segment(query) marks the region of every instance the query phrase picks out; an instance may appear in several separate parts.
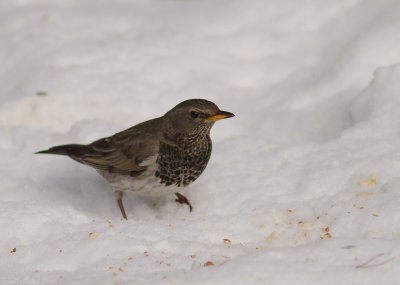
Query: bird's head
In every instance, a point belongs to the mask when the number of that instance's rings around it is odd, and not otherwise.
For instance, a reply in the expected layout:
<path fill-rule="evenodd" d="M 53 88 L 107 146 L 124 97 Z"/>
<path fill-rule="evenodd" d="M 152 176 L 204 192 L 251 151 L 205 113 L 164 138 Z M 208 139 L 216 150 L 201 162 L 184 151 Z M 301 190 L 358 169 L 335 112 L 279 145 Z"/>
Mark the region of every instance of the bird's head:
<path fill-rule="evenodd" d="M 229 118 L 235 116 L 232 113 L 220 110 L 217 105 L 210 101 L 203 99 L 191 99 L 182 102 L 176 106 L 164 115 L 164 118 L 167 118 L 169 122 L 177 133 L 185 134 L 186 133 L 191 133 L 202 130 L 207 130 L 207 134 L 208 132 L 215 122 L 221 119 Z"/>

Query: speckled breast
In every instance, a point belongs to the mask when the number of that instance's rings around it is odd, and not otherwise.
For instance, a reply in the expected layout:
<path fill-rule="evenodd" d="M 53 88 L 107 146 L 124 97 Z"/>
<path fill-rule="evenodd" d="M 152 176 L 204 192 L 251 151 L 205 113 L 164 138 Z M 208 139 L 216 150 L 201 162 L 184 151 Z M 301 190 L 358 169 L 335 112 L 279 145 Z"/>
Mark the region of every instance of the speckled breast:
<path fill-rule="evenodd" d="M 161 183 L 167 186 L 171 185 L 175 185 L 179 187 L 185 187 L 197 179 L 205 169 L 210 158 L 212 146 L 211 140 L 208 135 L 204 139 L 188 145 L 183 148 L 182 149 L 165 144 L 160 144 L 159 153 L 156 162 L 158 166 L 158 170 L 155 172 L 155 176 L 159 178 Z"/>

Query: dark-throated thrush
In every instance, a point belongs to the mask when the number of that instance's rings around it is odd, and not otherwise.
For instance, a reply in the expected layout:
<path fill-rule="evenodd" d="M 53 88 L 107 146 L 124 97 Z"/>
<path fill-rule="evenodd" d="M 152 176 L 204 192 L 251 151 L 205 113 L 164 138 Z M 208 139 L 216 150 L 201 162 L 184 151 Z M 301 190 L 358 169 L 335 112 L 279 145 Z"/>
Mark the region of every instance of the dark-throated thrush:
<path fill-rule="evenodd" d="M 87 145 L 72 144 L 57 146 L 36 153 L 43 153 L 65 155 L 81 163 L 92 167 L 112 185 L 115 191 L 115 195 L 123 217 L 127 219 L 122 200 L 123 192 L 130 192 L 143 195 L 154 195 L 175 194 L 178 202 L 187 204 L 192 211 L 192 207 L 186 197 L 179 193 L 185 187 L 197 179 L 205 168 L 210 158 L 212 147 L 210 136 L 210 129 L 217 120 L 231 117 L 235 114 L 220 110 L 213 102 L 202 99 L 192 99 L 180 103 L 161 117 L 146 121 L 109 137 L 100 139 Z"/>

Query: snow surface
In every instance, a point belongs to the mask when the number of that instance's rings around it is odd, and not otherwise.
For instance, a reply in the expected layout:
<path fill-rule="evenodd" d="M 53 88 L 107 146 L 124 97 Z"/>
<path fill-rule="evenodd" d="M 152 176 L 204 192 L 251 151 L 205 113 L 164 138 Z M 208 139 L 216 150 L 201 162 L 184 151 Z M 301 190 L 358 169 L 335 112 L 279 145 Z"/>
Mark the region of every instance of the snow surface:
<path fill-rule="evenodd" d="M 224 0 L 178 1 L 105 1 L 1 0 L 0 5 L 0 176 L 0 284 L 351 284 L 400 284 L 400 0 L 297 1 L 281 0 L 257 1 Z M 164 113 L 179 102 L 191 98 L 205 98 L 236 114 L 235 118 L 218 122 L 212 130 L 213 152 L 211 160 L 203 175 L 184 192 L 195 207 L 192 213 L 169 197 L 158 199 L 126 195 L 125 206 L 130 220 L 122 220 L 111 189 L 93 170 L 64 157 L 32 155 L 36 151 L 62 143 L 88 143 Z"/>

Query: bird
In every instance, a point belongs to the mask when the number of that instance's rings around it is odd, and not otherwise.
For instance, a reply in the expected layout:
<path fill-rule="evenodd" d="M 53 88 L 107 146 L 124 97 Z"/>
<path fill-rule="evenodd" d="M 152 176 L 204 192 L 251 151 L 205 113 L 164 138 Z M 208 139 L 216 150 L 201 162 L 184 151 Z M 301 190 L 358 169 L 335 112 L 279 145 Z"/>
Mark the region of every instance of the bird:
<path fill-rule="evenodd" d="M 215 103 L 204 99 L 190 99 L 180 103 L 160 117 L 143 122 L 111 136 L 99 139 L 89 144 L 70 144 L 55 146 L 48 149 L 36 152 L 36 154 L 46 154 L 65 155 L 78 162 L 93 168 L 113 187 L 115 197 L 123 218 L 128 220 L 122 200 L 124 193 L 132 193 L 143 196 L 158 196 L 176 194 L 176 202 L 187 205 L 191 213 L 193 208 L 187 197 L 179 193 L 198 178 L 207 166 L 212 150 L 212 142 L 210 136 L 210 131 L 215 122 L 219 120 L 234 117 L 234 114 L 226 111 L 221 111 Z"/>

